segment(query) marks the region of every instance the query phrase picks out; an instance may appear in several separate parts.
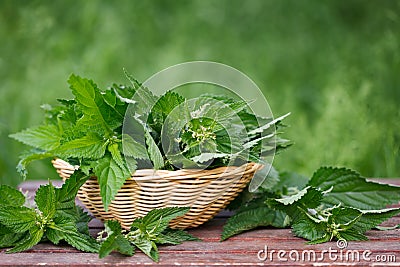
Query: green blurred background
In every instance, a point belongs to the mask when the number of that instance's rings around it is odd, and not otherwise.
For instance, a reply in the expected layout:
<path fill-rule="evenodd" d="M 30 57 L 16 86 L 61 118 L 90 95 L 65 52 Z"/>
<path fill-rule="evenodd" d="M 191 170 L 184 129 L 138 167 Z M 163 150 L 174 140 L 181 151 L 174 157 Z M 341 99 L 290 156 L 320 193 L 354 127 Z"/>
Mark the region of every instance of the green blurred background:
<path fill-rule="evenodd" d="M 281 170 L 288 170 L 310 175 L 321 165 L 346 166 L 357 170 L 367 177 L 400 177 L 400 1 L 254 1 L 201 0 L 197 1 L 121 1 L 29 1 L 1 0 L 0 7 L 0 182 L 15 185 L 22 181 L 15 169 L 19 155 L 26 147 L 8 138 L 9 134 L 40 123 L 43 116 L 40 105 L 46 103 L 54 104 L 56 98 L 71 97 L 66 81 L 71 72 L 91 78 L 104 88 L 113 82 L 126 83 L 122 69 L 126 68 L 139 80 L 143 81 L 156 72 L 174 64 L 195 60 L 207 60 L 221 62 L 243 71 L 263 90 L 275 115 L 292 112 L 284 136 L 294 141 L 296 145 L 276 157 L 274 164 Z M 28 179 L 58 178 L 48 161 L 33 163 Z"/>

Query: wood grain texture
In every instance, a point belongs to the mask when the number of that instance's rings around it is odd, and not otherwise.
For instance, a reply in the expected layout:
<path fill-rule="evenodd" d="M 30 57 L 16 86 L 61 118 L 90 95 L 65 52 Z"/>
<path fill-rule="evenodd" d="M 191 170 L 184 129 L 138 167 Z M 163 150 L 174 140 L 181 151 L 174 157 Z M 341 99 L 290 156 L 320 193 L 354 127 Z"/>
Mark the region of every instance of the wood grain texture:
<path fill-rule="evenodd" d="M 4 249 L 0 249 L 0 266 L 36 266 L 40 265 L 53 266 L 101 266 L 108 265 L 123 266 L 146 265 L 192 265 L 196 266 L 237 265 L 244 266 L 265 265 L 274 266 L 278 265 L 287 266 L 334 265 L 369 266 L 400 266 L 400 229 L 384 231 L 373 230 L 366 233 L 370 241 L 349 242 L 347 248 L 339 250 L 335 241 L 317 245 L 307 245 L 303 239 L 294 237 L 289 229 L 282 229 L 262 228 L 250 231 L 221 242 L 219 240 L 223 225 L 229 213 L 220 213 L 217 217 L 201 226 L 187 231 L 203 240 L 202 242 L 186 242 L 177 246 L 160 246 L 160 263 L 155 263 L 142 253 L 137 251 L 133 257 L 127 257 L 114 253 L 103 259 L 99 259 L 96 254 L 83 253 L 65 244 L 55 246 L 49 243 L 42 243 L 23 253 L 11 254 L 6 254 Z M 90 224 L 90 231 L 94 236 L 103 229 L 103 224 L 95 218 Z M 21 185 L 21 189 L 33 192 L 42 182 L 27 182 Z M 400 224 L 400 217 L 394 217 L 385 223 L 386 226 Z M 260 260 L 257 256 L 261 249 L 261 256 L 265 256 L 264 250 L 267 246 L 268 252 L 268 259 Z M 393 184 L 400 184 L 400 179 L 390 180 Z M 330 259 L 328 250 L 337 251 L 332 253 Z M 367 253 L 368 257 L 362 258 L 362 253 Z M 277 258 L 280 250 L 281 258 Z M 358 261 L 356 256 L 357 252 L 359 256 Z M 301 259 L 304 253 L 304 260 Z M 299 258 L 295 258 L 298 253 Z M 311 251 L 315 253 L 314 257 Z"/>

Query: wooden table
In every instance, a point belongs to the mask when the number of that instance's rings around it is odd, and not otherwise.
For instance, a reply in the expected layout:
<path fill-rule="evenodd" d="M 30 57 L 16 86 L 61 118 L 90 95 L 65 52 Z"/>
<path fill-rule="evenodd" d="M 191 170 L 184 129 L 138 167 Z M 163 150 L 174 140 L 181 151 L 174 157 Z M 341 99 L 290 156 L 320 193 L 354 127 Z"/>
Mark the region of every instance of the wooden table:
<path fill-rule="evenodd" d="M 380 266 L 400 266 L 400 229 L 384 231 L 373 230 L 368 232 L 369 241 L 360 242 L 350 241 L 345 249 L 339 249 L 335 241 L 317 245 L 306 245 L 303 239 L 294 237 L 289 229 L 281 229 L 263 228 L 244 233 L 223 242 L 219 241 L 223 225 L 227 218 L 227 213 L 221 213 L 209 222 L 195 229 L 187 230 L 192 234 L 202 239 L 202 242 L 186 242 L 177 246 L 160 246 L 160 263 L 155 263 L 138 250 L 133 257 L 128 257 L 115 253 L 103 259 L 99 259 L 97 254 L 81 252 L 67 245 L 60 245 L 56 246 L 49 243 L 42 243 L 25 252 L 13 254 L 5 254 L 5 249 L 0 249 L 0 266 L 43 265 L 50 266 L 54 265 L 59 266 L 116 265 L 120 266 L 141 265 L 228 265 L 276 265 L 299 266 L 314 265 L 318 266 L 335 265 L 350 265 L 363 266 L 367 265 Z M 94 219 L 90 224 L 91 233 L 95 235 L 104 228 L 100 221 Z M 23 190 L 27 190 L 32 194 L 41 182 L 26 182 L 20 185 Z M 400 224 L 400 217 L 395 217 L 384 224 L 391 225 Z M 400 178 L 394 182 L 400 185 Z"/>

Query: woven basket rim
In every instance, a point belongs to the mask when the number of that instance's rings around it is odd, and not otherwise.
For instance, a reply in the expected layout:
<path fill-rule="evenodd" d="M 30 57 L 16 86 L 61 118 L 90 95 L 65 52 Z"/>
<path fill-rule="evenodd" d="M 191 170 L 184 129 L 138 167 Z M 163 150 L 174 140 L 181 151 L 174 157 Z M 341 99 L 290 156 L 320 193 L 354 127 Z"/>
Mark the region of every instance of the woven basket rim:
<path fill-rule="evenodd" d="M 175 178 L 187 175 L 200 174 L 203 176 L 208 174 L 209 175 L 213 175 L 220 177 L 221 173 L 229 175 L 233 171 L 235 171 L 239 169 L 243 169 L 243 173 L 245 172 L 249 165 L 253 165 L 253 168 L 257 170 L 261 169 L 265 166 L 263 164 L 252 162 L 247 162 L 239 166 L 224 166 L 218 167 L 211 169 L 190 169 L 168 170 L 144 169 L 139 169 L 132 173 L 128 179 L 136 179 L 140 177 L 156 176 L 164 178 L 173 177 Z M 59 166 L 66 170 L 70 170 L 72 172 L 79 169 L 79 165 L 72 165 L 66 161 L 62 159 L 58 158 L 53 158 L 52 162 L 54 166 Z"/>

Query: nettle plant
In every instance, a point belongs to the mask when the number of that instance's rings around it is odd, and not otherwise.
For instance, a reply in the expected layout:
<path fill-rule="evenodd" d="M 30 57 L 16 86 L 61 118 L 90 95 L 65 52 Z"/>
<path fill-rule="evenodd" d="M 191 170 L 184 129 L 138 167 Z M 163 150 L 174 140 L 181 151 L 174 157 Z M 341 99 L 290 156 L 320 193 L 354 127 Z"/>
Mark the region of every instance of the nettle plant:
<path fill-rule="evenodd" d="M 265 158 L 289 146 L 290 142 L 278 137 L 276 129 L 287 115 L 275 119 L 259 117 L 251 112 L 249 103 L 224 96 L 203 95 L 195 99 L 187 99 L 175 92 L 169 91 L 159 97 L 155 96 L 132 77 L 127 74 L 132 86 L 114 85 L 106 90 L 101 91 L 93 81 L 72 74 L 68 82 L 75 98 L 71 100 L 58 100 L 58 106 L 43 105 L 46 117 L 43 124 L 12 135 L 11 137 L 34 148 L 23 154 L 17 169 L 26 177 L 26 166 L 34 160 L 57 157 L 80 167 L 59 189 L 50 184 L 38 188 L 33 206 L 26 206 L 25 196 L 18 191 L 7 186 L 0 186 L 0 247 L 14 247 L 7 252 L 16 252 L 28 249 L 42 240 L 48 240 L 56 244 L 63 240 L 82 251 L 96 252 L 103 258 L 114 250 L 126 255 L 133 255 L 136 247 L 156 262 L 159 258 L 157 244 L 177 245 L 184 241 L 198 240 L 183 230 L 169 229 L 169 221 L 188 212 L 189 207 L 172 207 L 152 210 L 145 216 L 134 221 L 129 230 L 123 230 L 117 221 L 105 221 L 105 230 L 95 239 L 88 234 L 88 223 L 91 219 L 74 201 L 78 189 L 91 175 L 98 178 L 103 203 L 106 209 L 127 178 L 138 168 L 147 168 L 173 170 L 184 168 L 210 169 L 222 166 L 238 166 L 247 162 L 254 162 L 267 165 Z M 221 241 L 245 231 L 260 227 L 292 228 L 294 235 L 307 239 L 312 244 L 326 242 L 334 239 L 367 240 L 366 231 L 375 228 L 383 229 L 378 224 L 400 213 L 400 208 L 388 208 L 388 205 L 400 203 L 400 188 L 369 181 L 356 172 L 345 168 L 322 167 L 309 178 L 290 172 L 279 172 L 273 168 L 255 192 L 244 191 L 228 207 L 236 212 L 224 226 Z"/>

